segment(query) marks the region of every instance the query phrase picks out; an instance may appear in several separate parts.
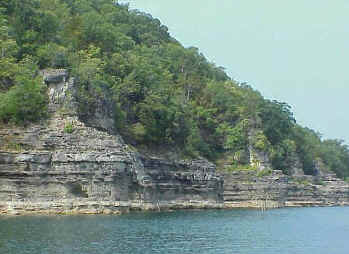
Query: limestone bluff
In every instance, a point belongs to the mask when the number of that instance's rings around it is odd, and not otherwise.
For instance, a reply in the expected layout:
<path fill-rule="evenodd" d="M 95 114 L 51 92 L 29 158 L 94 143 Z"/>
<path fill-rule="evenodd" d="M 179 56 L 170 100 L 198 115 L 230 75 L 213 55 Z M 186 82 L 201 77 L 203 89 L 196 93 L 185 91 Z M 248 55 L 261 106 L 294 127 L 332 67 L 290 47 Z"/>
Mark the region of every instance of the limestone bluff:
<path fill-rule="evenodd" d="M 24 214 L 29 213 L 62 214 L 82 213 L 89 214 L 116 214 L 133 210 L 151 210 L 201 208 L 259 207 L 266 208 L 290 206 L 316 206 L 349 205 L 349 185 L 332 174 L 323 172 L 316 176 L 304 176 L 299 170 L 295 176 L 287 176 L 278 171 L 274 171 L 265 176 L 246 171 L 224 172 L 217 170 L 215 165 L 202 158 L 190 161 L 174 160 L 141 154 L 125 143 L 113 127 L 112 109 L 107 95 L 98 101 L 95 111 L 83 116 L 77 111 L 77 99 L 74 78 L 70 77 L 67 70 L 42 70 L 43 78 L 48 87 L 50 118 L 38 124 L 33 124 L 26 128 L 10 127 L 0 129 L 0 214 Z M 261 167 L 269 162 L 261 155 L 251 153 L 251 162 L 259 158 Z"/>

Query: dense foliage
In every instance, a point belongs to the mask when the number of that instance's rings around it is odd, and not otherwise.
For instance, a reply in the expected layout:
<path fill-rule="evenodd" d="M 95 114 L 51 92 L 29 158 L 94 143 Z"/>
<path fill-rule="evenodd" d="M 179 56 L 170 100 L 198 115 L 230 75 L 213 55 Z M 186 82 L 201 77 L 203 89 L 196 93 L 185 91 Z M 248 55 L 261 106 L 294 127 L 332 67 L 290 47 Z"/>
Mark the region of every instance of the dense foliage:
<path fill-rule="evenodd" d="M 309 174 L 316 173 L 319 160 L 327 167 L 342 177 L 349 176 L 349 150 L 343 142 L 336 140 L 328 140 L 322 141 L 319 135 L 311 130 L 297 125 L 289 106 L 284 103 L 266 100 L 256 91 L 246 84 L 240 84 L 230 79 L 222 68 L 210 63 L 195 47 L 185 48 L 169 35 L 167 28 L 148 14 L 133 10 L 112 0 L 1 0 L 0 33 L 0 121 L 5 122 L 23 123 L 36 120 L 45 116 L 46 100 L 44 89 L 36 77 L 39 69 L 50 68 L 68 68 L 77 81 L 79 91 L 80 111 L 93 111 L 96 100 L 105 93 L 112 96 L 115 106 L 115 119 L 116 127 L 126 140 L 136 145 L 176 147 L 188 156 L 204 156 L 213 160 L 229 156 L 233 157 L 235 165 L 247 163 L 243 156 L 250 146 L 269 155 L 273 168 L 282 170 L 287 173 L 295 162 L 295 158 L 299 159 L 304 171 Z"/>

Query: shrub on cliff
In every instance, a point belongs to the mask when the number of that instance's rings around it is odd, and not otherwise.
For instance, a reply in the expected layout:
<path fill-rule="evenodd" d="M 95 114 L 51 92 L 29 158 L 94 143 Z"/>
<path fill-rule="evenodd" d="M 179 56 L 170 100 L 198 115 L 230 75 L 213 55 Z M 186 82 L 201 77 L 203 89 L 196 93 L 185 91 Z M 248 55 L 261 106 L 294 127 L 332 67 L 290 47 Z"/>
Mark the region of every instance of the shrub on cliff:
<path fill-rule="evenodd" d="M 41 80 L 31 80 L 24 78 L 20 78 L 16 85 L 12 86 L 7 92 L 0 94 L 0 121 L 6 123 L 25 124 L 29 122 L 33 122 L 41 119 L 46 116 L 47 102 L 46 88 L 43 85 Z"/>

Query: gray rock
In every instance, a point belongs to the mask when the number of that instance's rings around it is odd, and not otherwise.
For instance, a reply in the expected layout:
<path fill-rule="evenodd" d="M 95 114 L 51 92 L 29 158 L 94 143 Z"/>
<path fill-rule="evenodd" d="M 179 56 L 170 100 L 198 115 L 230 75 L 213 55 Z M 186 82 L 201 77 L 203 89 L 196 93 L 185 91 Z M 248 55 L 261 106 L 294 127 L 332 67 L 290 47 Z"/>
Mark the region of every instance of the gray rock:
<path fill-rule="evenodd" d="M 42 70 L 40 74 L 43 76 L 43 79 L 45 83 L 56 83 L 65 82 L 69 75 L 68 71 L 65 69 L 45 69 L 47 70 Z"/>
<path fill-rule="evenodd" d="M 152 210 L 176 208 L 201 207 L 222 207 L 222 195 L 223 179 L 216 174 L 214 165 L 203 159 L 195 161 L 171 161 L 159 158 L 151 158 L 143 156 L 133 151 L 123 142 L 122 138 L 110 129 L 108 109 L 103 109 L 103 105 L 92 115 L 89 121 L 83 122 L 74 107 L 74 83 L 72 79 L 66 80 L 67 72 L 44 72 L 44 79 L 49 84 L 51 117 L 47 123 L 41 124 L 36 124 L 24 129 L 0 129 L 0 144 L 11 138 L 11 143 L 18 144 L 19 150 L 6 150 L 0 151 L 0 213 L 105 213 L 110 214 L 123 212 L 132 209 L 148 209 Z M 65 133 L 65 127 L 68 123 L 73 126 L 73 133 Z M 65 112 L 68 107 L 70 112 Z"/>
<path fill-rule="evenodd" d="M 51 117 L 47 123 L 36 124 L 26 128 L 0 128 L 0 214 L 43 213 L 60 213 L 64 214 L 81 213 L 94 213 L 117 214 L 133 210 L 152 210 L 194 208 L 257 207 L 267 208 L 289 206 L 324 205 L 349 205 L 349 185 L 332 175 L 323 173 L 319 176 L 285 176 L 279 171 L 274 171 L 270 176 L 258 177 L 255 171 L 243 171 L 221 174 L 217 174 L 215 165 L 202 158 L 190 161 L 179 161 L 141 155 L 129 148 L 111 126 L 113 121 L 109 119 L 113 111 L 102 105 L 108 105 L 108 97 L 101 101 L 98 109 L 89 116 L 90 120 L 83 121 L 76 108 L 74 79 L 67 80 L 67 72 L 55 72 L 50 71 L 43 75 L 50 92 L 50 101 Z M 64 127 L 68 124 L 73 125 L 73 133 L 66 133 Z M 257 154 L 264 167 L 268 167 L 268 160 Z"/>
<path fill-rule="evenodd" d="M 315 176 L 286 176 L 280 171 L 273 171 L 271 175 L 262 177 L 258 177 L 255 171 L 238 171 L 231 173 L 224 174 L 224 201 L 225 207 L 242 207 L 265 208 L 288 207 L 317 206 L 349 205 L 349 184 L 337 178 L 332 174 L 319 178 Z"/>

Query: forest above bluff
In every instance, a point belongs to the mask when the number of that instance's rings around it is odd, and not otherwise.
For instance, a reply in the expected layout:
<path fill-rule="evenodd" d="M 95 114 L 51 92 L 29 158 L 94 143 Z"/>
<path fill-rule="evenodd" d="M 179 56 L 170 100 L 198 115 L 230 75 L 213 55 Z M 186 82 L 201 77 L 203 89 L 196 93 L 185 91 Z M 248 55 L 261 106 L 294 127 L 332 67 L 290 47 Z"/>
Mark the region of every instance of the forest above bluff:
<path fill-rule="evenodd" d="M 254 167 L 260 164 L 251 162 L 251 151 L 264 156 L 271 169 L 281 170 L 288 175 L 294 173 L 291 168 L 298 167 L 306 174 L 317 174 L 320 167 L 334 172 L 341 178 L 349 177 L 349 148 L 340 140 L 322 140 L 320 134 L 297 124 L 289 105 L 282 102 L 268 100 L 247 84 L 236 82 L 225 73 L 224 69 L 210 62 L 194 47 L 185 48 L 176 39 L 171 37 L 166 26 L 150 15 L 136 10 L 130 10 L 128 6 L 109 0 L 1 0 L 0 9 L 0 124 L 26 125 L 49 117 L 47 109 L 48 100 L 46 90 L 38 71 L 45 69 L 67 69 L 75 81 L 77 88 L 78 111 L 82 119 L 88 117 L 95 109 L 99 98 L 109 97 L 112 104 L 115 128 L 125 141 L 138 149 L 148 150 L 169 150 L 180 153 L 182 157 L 204 157 L 230 169 Z"/>

